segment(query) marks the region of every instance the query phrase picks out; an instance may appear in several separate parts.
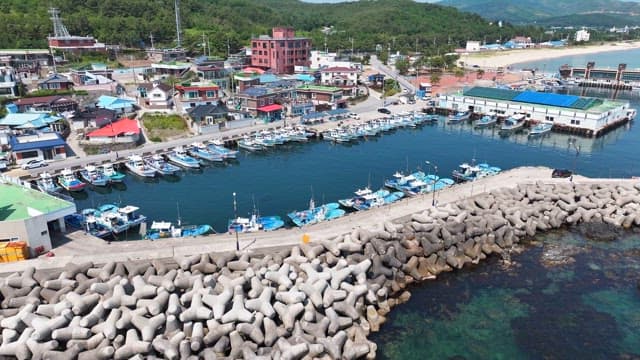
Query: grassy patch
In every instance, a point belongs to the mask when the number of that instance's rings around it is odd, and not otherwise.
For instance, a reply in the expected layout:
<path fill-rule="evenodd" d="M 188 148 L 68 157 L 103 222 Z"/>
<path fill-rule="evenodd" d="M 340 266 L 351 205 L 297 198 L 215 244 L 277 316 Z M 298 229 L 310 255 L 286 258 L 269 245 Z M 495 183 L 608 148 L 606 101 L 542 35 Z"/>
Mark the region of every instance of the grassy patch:
<path fill-rule="evenodd" d="M 154 114 L 145 114 L 142 118 L 144 126 L 146 130 L 149 139 L 154 142 L 158 142 L 165 141 L 169 139 L 182 136 L 188 133 L 188 128 L 186 123 L 182 117 L 178 115 Z"/>

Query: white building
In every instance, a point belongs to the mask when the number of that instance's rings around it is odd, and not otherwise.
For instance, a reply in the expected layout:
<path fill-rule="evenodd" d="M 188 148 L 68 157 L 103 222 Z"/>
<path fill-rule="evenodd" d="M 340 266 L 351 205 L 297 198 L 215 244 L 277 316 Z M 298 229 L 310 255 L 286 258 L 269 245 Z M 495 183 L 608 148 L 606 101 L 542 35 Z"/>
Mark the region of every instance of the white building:
<path fill-rule="evenodd" d="M 318 69 L 326 67 L 340 67 L 355 68 L 360 70 L 364 69 L 361 63 L 346 61 L 336 60 L 337 56 L 337 53 L 332 53 L 321 51 L 313 50 L 315 51 L 311 51 L 311 62 L 310 69 Z"/>
<path fill-rule="evenodd" d="M 494 88 L 474 87 L 460 94 L 456 94 L 440 96 L 438 106 L 456 111 L 471 111 L 477 114 L 497 113 L 504 117 L 516 114 L 525 114 L 527 121 L 552 123 L 555 130 L 565 130 L 591 136 L 598 136 L 606 129 L 628 121 L 635 115 L 635 111 L 629 107 L 629 103 L 625 101 L 590 98 L 571 95 L 540 93 L 533 91 L 518 91 Z"/>
<path fill-rule="evenodd" d="M 466 51 L 469 52 L 475 52 L 480 51 L 481 45 L 480 41 L 467 41 L 466 46 Z"/>
<path fill-rule="evenodd" d="M 586 29 L 582 29 L 575 32 L 575 41 L 578 42 L 588 42 L 590 38 L 590 34 Z"/>
<path fill-rule="evenodd" d="M 18 97 L 18 91 L 17 82 L 16 78 L 15 71 L 12 67 L 5 66 L 0 68 L 0 97 Z"/>

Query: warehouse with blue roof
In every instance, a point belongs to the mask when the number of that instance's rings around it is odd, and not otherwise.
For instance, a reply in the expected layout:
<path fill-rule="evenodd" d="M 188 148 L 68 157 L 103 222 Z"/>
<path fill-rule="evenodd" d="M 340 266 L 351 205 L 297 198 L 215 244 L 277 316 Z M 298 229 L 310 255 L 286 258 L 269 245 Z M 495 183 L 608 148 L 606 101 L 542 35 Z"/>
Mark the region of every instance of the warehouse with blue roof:
<path fill-rule="evenodd" d="M 471 111 L 476 114 L 481 115 L 495 113 L 502 117 L 506 117 L 516 114 L 525 114 L 529 123 L 537 123 L 541 122 L 552 123 L 554 131 L 566 131 L 591 136 L 597 136 L 612 128 L 632 120 L 636 113 L 635 109 L 630 108 L 629 102 L 620 100 L 612 100 L 551 93 L 547 93 L 531 91 L 519 91 L 506 89 L 483 87 L 472 87 L 459 93 L 441 96 L 439 100 L 439 107 L 455 111 Z"/>

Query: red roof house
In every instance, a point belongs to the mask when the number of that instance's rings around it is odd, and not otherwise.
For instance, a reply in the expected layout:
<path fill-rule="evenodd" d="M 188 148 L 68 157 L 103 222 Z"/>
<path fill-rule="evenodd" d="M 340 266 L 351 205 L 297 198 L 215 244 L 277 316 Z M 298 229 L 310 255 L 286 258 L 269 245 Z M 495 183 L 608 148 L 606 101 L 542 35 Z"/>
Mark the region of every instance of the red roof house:
<path fill-rule="evenodd" d="M 138 141 L 140 133 L 140 128 L 137 120 L 125 118 L 106 125 L 103 127 L 87 134 L 87 136 L 91 142 L 96 143 L 114 143 L 112 142 L 123 143 L 134 142 Z"/>

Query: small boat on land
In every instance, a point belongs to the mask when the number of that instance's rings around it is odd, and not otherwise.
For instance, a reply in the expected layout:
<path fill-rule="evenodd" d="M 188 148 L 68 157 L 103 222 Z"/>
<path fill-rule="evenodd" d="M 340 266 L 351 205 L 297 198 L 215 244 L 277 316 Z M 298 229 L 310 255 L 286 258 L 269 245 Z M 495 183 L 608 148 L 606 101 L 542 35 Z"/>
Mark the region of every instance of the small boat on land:
<path fill-rule="evenodd" d="M 84 169 L 80 171 L 80 177 L 86 182 L 91 185 L 96 186 L 107 186 L 109 183 L 109 178 L 101 172 L 99 172 L 97 168 L 93 165 L 87 165 Z"/>
<path fill-rule="evenodd" d="M 470 119 L 471 115 L 471 111 L 466 111 L 464 112 L 457 112 L 448 118 L 447 123 L 452 124 L 456 124 Z"/>
<path fill-rule="evenodd" d="M 213 162 L 224 162 L 224 157 L 220 154 L 216 152 L 212 151 L 204 144 L 200 142 L 194 142 L 189 148 L 188 152 L 191 156 L 205 160 Z"/>
<path fill-rule="evenodd" d="M 476 121 L 474 125 L 477 129 L 478 128 L 490 127 L 496 124 L 498 118 L 496 114 L 488 114 L 490 115 L 485 115 L 481 118 Z"/>
<path fill-rule="evenodd" d="M 228 229 L 228 233 L 245 233 L 261 231 L 272 231 L 284 226 L 284 221 L 278 216 L 273 216 L 261 217 L 254 213 L 250 218 L 239 217 L 229 220 Z"/>
<path fill-rule="evenodd" d="M 179 167 L 169 163 L 159 154 L 154 154 L 154 155 L 144 158 L 144 164 L 153 169 L 161 175 L 167 176 L 168 175 L 174 175 L 181 170 Z"/>
<path fill-rule="evenodd" d="M 51 175 L 47 171 L 40 174 L 39 178 L 36 182 L 36 185 L 39 190 L 46 193 L 56 193 L 60 191 L 61 187 L 55 184 Z"/>
<path fill-rule="evenodd" d="M 109 178 L 110 182 L 115 183 L 119 183 L 123 181 L 126 176 L 126 175 L 122 173 L 115 170 L 113 164 L 109 163 L 106 163 L 101 166 L 101 170 L 103 174 Z"/>
<path fill-rule="evenodd" d="M 526 115 L 524 114 L 514 114 L 506 119 L 502 125 L 500 131 L 501 133 L 508 134 L 522 129 L 525 123 Z"/>
<path fill-rule="evenodd" d="M 63 188 L 68 191 L 76 192 L 84 190 L 86 184 L 77 179 L 77 178 L 70 169 L 66 168 L 62 170 L 61 175 L 57 178 L 59 185 Z"/>
<path fill-rule="evenodd" d="M 530 138 L 531 137 L 540 136 L 549 133 L 552 129 L 554 124 L 550 123 L 544 123 L 544 122 L 538 124 L 532 128 L 531 129 L 529 133 Z"/>
<path fill-rule="evenodd" d="M 137 155 L 130 155 L 125 163 L 125 167 L 130 171 L 136 175 L 143 177 L 155 177 L 156 170 L 152 168 L 145 164 L 141 156 Z"/>
<path fill-rule="evenodd" d="M 301 211 L 293 211 L 287 215 L 296 226 L 300 227 L 317 223 L 322 221 L 329 220 L 341 217 L 346 213 L 344 209 L 340 209 L 340 203 L 329 203 L 316 207 L 312 198 L 309 209 Z"/>
<path fill-rule="evenodd" d="M 200 168 L 201 164 L 198 160 L 188 155 L 186 151 L 182 146 L 177 147 L 166 155 L 169 161 L 170 161 L 177 165 L 181 166 L 185 168 L 196 168 L 194 169 Z"/>
<path fill-rule="evenodd" d="M 212 231 L 212 227 L 209 225 L 200 225 L 182 226 L 179 224 L 175 227 L 171 222 L 159 221 L 154 221 L 145 235 L 145 239 L 155 240 L 161 238 L 167 238 L 192 237 L 204 235 Z"/>

